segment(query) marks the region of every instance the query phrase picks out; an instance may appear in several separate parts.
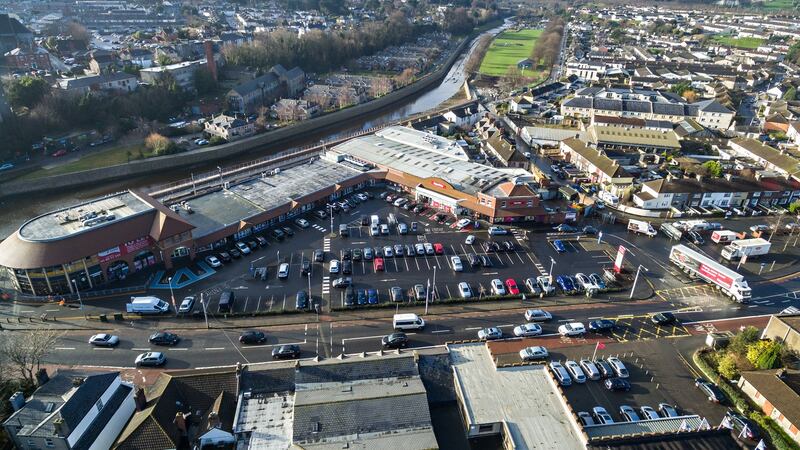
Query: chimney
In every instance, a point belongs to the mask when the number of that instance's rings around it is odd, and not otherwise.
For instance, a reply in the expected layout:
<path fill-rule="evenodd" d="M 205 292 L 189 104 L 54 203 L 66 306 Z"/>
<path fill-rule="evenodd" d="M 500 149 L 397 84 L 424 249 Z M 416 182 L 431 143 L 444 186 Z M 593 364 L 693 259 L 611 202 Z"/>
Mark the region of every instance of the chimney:
<path fill-rule="evenodd" d="M 703 175 L 698 173 L 699 174 L 695 174 L 695 178 L 699 181 L 702 182 L 703 180 Z"/>
<path fill-rule="evenodd" d="M 776 377 L 780 379 L 784 379 L 786 376 L 786 372 L 787 372 L 785 368 L 780 368 L 776 373 Z"/>
<path fill-rule="evenodd" d="M 9 401 L 12 407 L 13 411 L 17 411 L 21 409 L 26 403 L 25 397 L 23 392 L 19 391 L 13 394 L 9 399 Z"/>
<path fill-rule="evenodd" d="M 134 399 L 136 408 L 136 411 L 140 411 L 145 410 L 147 402 L 144 390 L 142 388 L 138 388 L 135 393 Z"/>
<path fill-rule="evenodd" d="M 208 428 L 209 430 L 216 427 L 220 427 L 221 421 L 216 411 L 212 411 L 209 413 L 208 422 Z"/>
<path fill-rule="evenodd" d="M 212 77 L 214 81 L 218 81 L 217 68 L 214 56 L 213 46 L 213 42 L 207 39 L 204 43 L 205 53 L 207 64 L 207 68 Z"/>
<path fill-rule="evenodd" d="M 57 435 L 65 438 L 70 435 L 70 430 L 68 426 L 65 422 L 63 418 L 59 416 L 53 422 L 55 429 Z"/>
<path fill-rule="evenodd" d="M 186 435 L 187 431 L 187 427 L 186 420 L 183 414 L 179 411 L 177 411 L 173 422 L 179 430 L 180 430 L 182 435 Z"/>

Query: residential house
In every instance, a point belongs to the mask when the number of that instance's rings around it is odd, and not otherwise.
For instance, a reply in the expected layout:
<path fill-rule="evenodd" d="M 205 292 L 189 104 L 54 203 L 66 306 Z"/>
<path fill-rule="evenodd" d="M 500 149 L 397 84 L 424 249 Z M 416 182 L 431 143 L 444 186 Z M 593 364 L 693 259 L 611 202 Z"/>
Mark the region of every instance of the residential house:
<path fill-rule="evenodd" d="M 528 114 L 531 110 L 533 106 L 533 101 L 531 97 L 526 95 L 518 95 L 520 96 L 512 97 L 509 101 L 509 111 L 519 114 Z"/>
<path fill-rule="evenodd" d="M 72 93 L 80 95 L 92 92 L 127 93 L 135 91 L 138 87 L 138 81 L 137 76 L 123 72 L 112 73 L 73 78 L 66 78 L 57 80 L 54 87 Z"/>
<path fill-rule="evenodd" d="M 610 158 L 600 149 L 591 148 L 581 141 L 575 138 L 570 138 L 560 142 L 560 151 L 562 155 L 579 169 L 587 173 L 591 181 L 608 186 L 610 192 L 622 198 L 632 186 L 633 178 L 618 162 Z"/>
<path fill-rule="evenodd" d="M 261 107 L 273 103 L 280 95 L 280 78 L 272 72 L 269 72 L 239 85 L 228 91 L 226 96 L 228 100 L 229 108 L 232 112 L 244 114 L 255 112 Z"/>
<path fill-rule="evenodd" d="M 447 120 L 453 123 L 458 127 L 465 130 L 471 128 L 485 113 L 485 111 L 480 103 L 475 101 L 450 110 L 444 113 L 443 117 Z"/>
<path fill-rule="evenodd" d="M 0 54 L 4 54 L 18 47 L 29 48 L 34 44 L 34 37 L 32 31 L 27 28 L 17 19 L 6 14 L 0 14 Z"/>
<path fill-rule="evenodd" d="M 663 210 L 672 209 L 683 210 L 692 207 L 714 208 L 752 207 L 759 204 L 774 205 L 785 205 L 800 197 L 800 186 L 782 179 L 770 178 L 763 178 L 759 180 L 729 176 L 725 178 L 690 178 L 674 179 L 670 177 L 649 181 L 642 184 L 641 191 L 633 195 L 633 203 L 640 208 L 655 210 Z"/>
<path fill-rule="evenodd" d="M 635 128 L 626 128 L 608 125 L 600 125 L 596 123 L 587 127 L 587 134 L 588 142 L 593 146 L 604 150 L 633 151 L 644 153 L 674 152 L 680 150 L 681 146 L 674 131 L 670 126 L 667 130 L 659 129 Z M 632 120 L 645 122 L 641 118 Z"/>
<path fill-rule="evenodd" d="M 84 450 L 109 449 L 135 411 L 134 386 L 121 380 L 119 372 L 89 372 L 73 370 L 59 370 L 36 390 L 30 398 L 25 399 L 21 392 L 15 394 L 11 399 L 13 414 L 2 424 L 17 449 L 41 449 L 48 448 Z"/>
<path fill-rule="evenodd" d="M 273 114 L 279 119 L 283 121 L 299 121 L 306 120 L 319 114 L 321 110 L 319 106 L 306 100 L 286 99 L 282 99 L 272 106 Z"/>
<path fill-rule="evenodd" d="M 236 140 L 255 134 L 255 123 L 234 117 L 225 115 L 218 115 L 205 122 L 204 126 L 204 130 L 208 135 L 220 137 L 230 142 Z"/>
<path fill-rule="evenodd" d="M 494 157 L 502 166 L 507 167 L 521 168 L 527 170 L 530 164 L 529 160 L 517 150 L 516 145 L 508 138 L 500 132 L 496 132 L 488 139 L 482 141 L 482 148 L 487 155 Z"/>
<path fill-rule="evenodd" d="M 763 165 L 765 169 L 777 171 L 786 177 L 800 182 L 800 159 L 791 155 L 784 150 L 780 150 L 764 144 L 754 139 L 737 137 L 729 141 L 729 147 L 732 152 L 732 156 L 750 158 Z"/>
<path fill-rule="evenodd" d="M 52 70 L 51 59 L 51 55 L 46 49 L 36 46 L 31 47 L 18 47 L 10 51 L 5 53 L 5 63 L 10 69 L 23 71 L 36 70 Z"/>
<path fill-rule="evenodd" d="M 305 74 L 303 70 L 298 67 L 295 67 L 290 70 L 286 70 L 282 65 L 279 64 L 272 67 L 269 71 L 277 75 L 283 88 L 282 96 L 293 98 L 300 94 L 305 89 Z"/>
<path fill-rule="evenodd" d="M 786 133 L 788 139 L 796 145 L 800 145 L 800 121 L 790 121 L 788 129 Z"/>
<path fill-rule="evenodd" d="M 154 65 L 155 59 L 152 51 L 148 49 L 138 48 L 131 48 L 120 51 L 119 57 L 123 64 L 137 66 L 140 68 L 149 68 Z"/>
<path fill-rule="evenodd" d="M 206 58 L 197 60 L 178 63 L 165 66 L 158 66 L 140 70 L 140 76 L 143 83 L 154 84 L 166 76 L 171 75 L 177 84 L 183 89 L 189 91 L 194 90 L 194 78 L 196 70 L 205 70 L 207 66 Z"/>
<path fill-rule="evenodd" d="M 119 68 L 119 60 L 115 53 L 105 50 L 96 50 L 91 53 L 89 64 L 89 70 L 93 73 L 98 74 L 111 72 Z"/>
<path fill-rule="evenodd" d="M 10 117 L 13 113 L 6 99 L 2 86 L 0 84 L 0 124 L 6 119 Z"/>
<path fill-rule="evenodd" d="M 800 371 L 792 369 L 744 371 L 740 374 L 738 386 L 757 406 L 761 408 L 762 412 L 774 420 L 795 442 L 800 443 Z"/>
<path fill-rule="evenodd" d="M 774 315 L 770 316 L 769 322 L 762 332 L 761 339 L 772 339 L 784 343 L 788 350 L 798 353 L 800 353 L 800 315 L 795 314 L 789 315 L 782 315 Z"/>

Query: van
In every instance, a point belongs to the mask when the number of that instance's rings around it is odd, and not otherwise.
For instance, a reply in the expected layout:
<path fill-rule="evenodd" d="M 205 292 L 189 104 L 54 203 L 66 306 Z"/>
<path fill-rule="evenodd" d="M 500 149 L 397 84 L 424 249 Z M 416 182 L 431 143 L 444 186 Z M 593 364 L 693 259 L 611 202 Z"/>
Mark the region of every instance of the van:
<path fill-rule="evenodd" d="M 223 291 L 220 296 L 218 305 L 218 309 L 220 313 L 224 313 L 231 312 L 233 308 L 233 305 L 235 300 L 235 296 L 233 291 L 227 290 L 229 291 Z"/>
<path fill-rule="evenodd" d="M 423 329 L 425 325 L 425 321 L 414 313 L 406 313 L 402 314 L 395 314 L 393 317 L 393 326 L 395 330 L 419 330 Z"/>
<path fill-rule="evenodd" d="M 370 218 L 370 224 L 374 226 L 375 226 L 379 225 L 380 221 L 380 219 L 378 215 L 371 215 Z"/>
<path fill-rule="evenodd" d="M 170 312 L 170 305 L 166 302 L 157 297 L 151 296 L 146 296 L 144 297 L 131 297 L 131 302 L 126 304 L 126 311 L 130 313 L 143 314 L 158 314 Z"/>
<path fill-rule="evenodd" d="M 340 236 L 344 237 L 348 237 L 349 235 L 349 228 L 347 224 L 340 224 L 339 227 L 339 232 Z"/>

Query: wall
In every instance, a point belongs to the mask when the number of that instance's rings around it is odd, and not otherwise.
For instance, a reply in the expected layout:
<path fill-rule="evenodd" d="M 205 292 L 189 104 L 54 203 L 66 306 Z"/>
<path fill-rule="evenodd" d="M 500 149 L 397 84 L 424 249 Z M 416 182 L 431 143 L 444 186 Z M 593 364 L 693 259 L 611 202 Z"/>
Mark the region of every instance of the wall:
<path fill-rule="evenodd" d="M 305 121 L 301 123 L 222 145 L 179 154 L 147 159 L 109 167 L 88 170 L 65 175 L 42 178 L 36 180 L 16 181 L 0 185 L 0 198 L 38 192 L 55 191 L 113 181 L 208 163 L 287 142 L 305 136 L 341 126 L 353 120 L 400 103 L 432 87 L 444 78 L 456 60 L 474 37 L 474 33 L 461 42 L 447 60 L 439 69 L 416 82 L 372 101 Z"/>

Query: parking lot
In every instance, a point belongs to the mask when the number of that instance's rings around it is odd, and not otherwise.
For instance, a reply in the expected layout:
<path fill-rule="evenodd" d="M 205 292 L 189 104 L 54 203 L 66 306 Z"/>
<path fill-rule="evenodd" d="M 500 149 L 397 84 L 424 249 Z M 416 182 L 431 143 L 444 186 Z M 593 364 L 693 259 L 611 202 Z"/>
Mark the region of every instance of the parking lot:
<path fill-rule="evenodd" d="M 318 304 L 324 312 L 331 308 L 345 306 L 345 290 L 333 287 L 334 279 L 341 277 L 351 277 L 355 295 L 360 290 L 377 292 L 377 302 L 391 301 L 391 288 L 401 288 L 404 302 L 415 297 L 414 285 L 430 286 L 430 300 L 460 297 L 458 284 L 466 281 L 474 297 L 494 295 L 491 281 L 498 278 L 504 285 L 508 279 L 513 279 L 522 294 L 531 295 L 525 286 L 525 279 L 549 274 L 552 256 L 557 274 L 562 266 L 572 274 L 578 271 L 598 272 L 609 262 L 608 243 L 596 244 L 595 240 L 570 240 L 570 252 L 560 254 L 554 250 L 547 235 L 543 233 L 529 233 L 512 227 L 507 235 L 489 236 L 486 224 L 459 230 L 452 215 L 437 217 L 437 210 L 427 209 L 418 214 L 383 201 L 376 194 L 374 199 L 362 202 L 349 211 L 334 213 L 333 227 L 336 237 L 330 237 L 331 219 L 309 214 L 292 218 L 277 226 L 289 228 L 294 235 L 278 240 L 269 228 L 261 233 L 269 244 L 217 269 L 214 286 L 203 288 L 209 312 L 218 313 L 218 295 L 225 290 L 233 290 L 236 298 L 232 311 L 237 313 L 295 309 L 295 298 L 299 290 L 309 292 L 313 303 L 306 306 L 311 309 Z M 331 259 L 343 261 L 344 253 L 349 250 L 352 258 L 355 249 L 361 250 L 361 257 L 350 262 L 350 273 L 330 273 Z M 434 245 L 442 251 L 435 254 L 407 256 L 408 250 L 421 243 Z M 374 214 L 379 215 L 380 223 L 388 225 L 388 234 L 371 235 L 368 220 Z M 471 267 L 467 254 L 474 254 L 487 259 L 490 264 Z M 288 276 L 279 280 L 277 271 L 282 263 L 288 264 Z M 251 269 L 266 267 L 267 277 L 251 276 Z M 452 256 L 461 258 L 463 271 L 454 272 Z M 314 262 L 314 252 L 318 249 L 324 251 L 324 262 Z M 301 272 L 303 261 L 311 262 L 308 277 Z M 494 250 L 485 248 L 486 241 L 498 243 L 501 247 Z M 364 259 L 365 248 L 373 249 L 373 260 Z M 301 217 L 308 221 L 308 227 L 301 227 L 294 221 Z M 348 236 L 339 236 L 340 225 L 347 225 Z M 408 234 L 401 234 L 398 226 L 401 222 L 409 228 Z M 394 255 L 395 245 L 402 246 L 402 256 Z M 376 266 L 376 257 L 383 258 L 383 270 Z M 469 235 L 476 236 L 472 245 L 464 242 Z M 392 257 L 383 252 L 386 246 L 391 246 Z M 395 220 L 388 220 L 391 213 Z"/>

